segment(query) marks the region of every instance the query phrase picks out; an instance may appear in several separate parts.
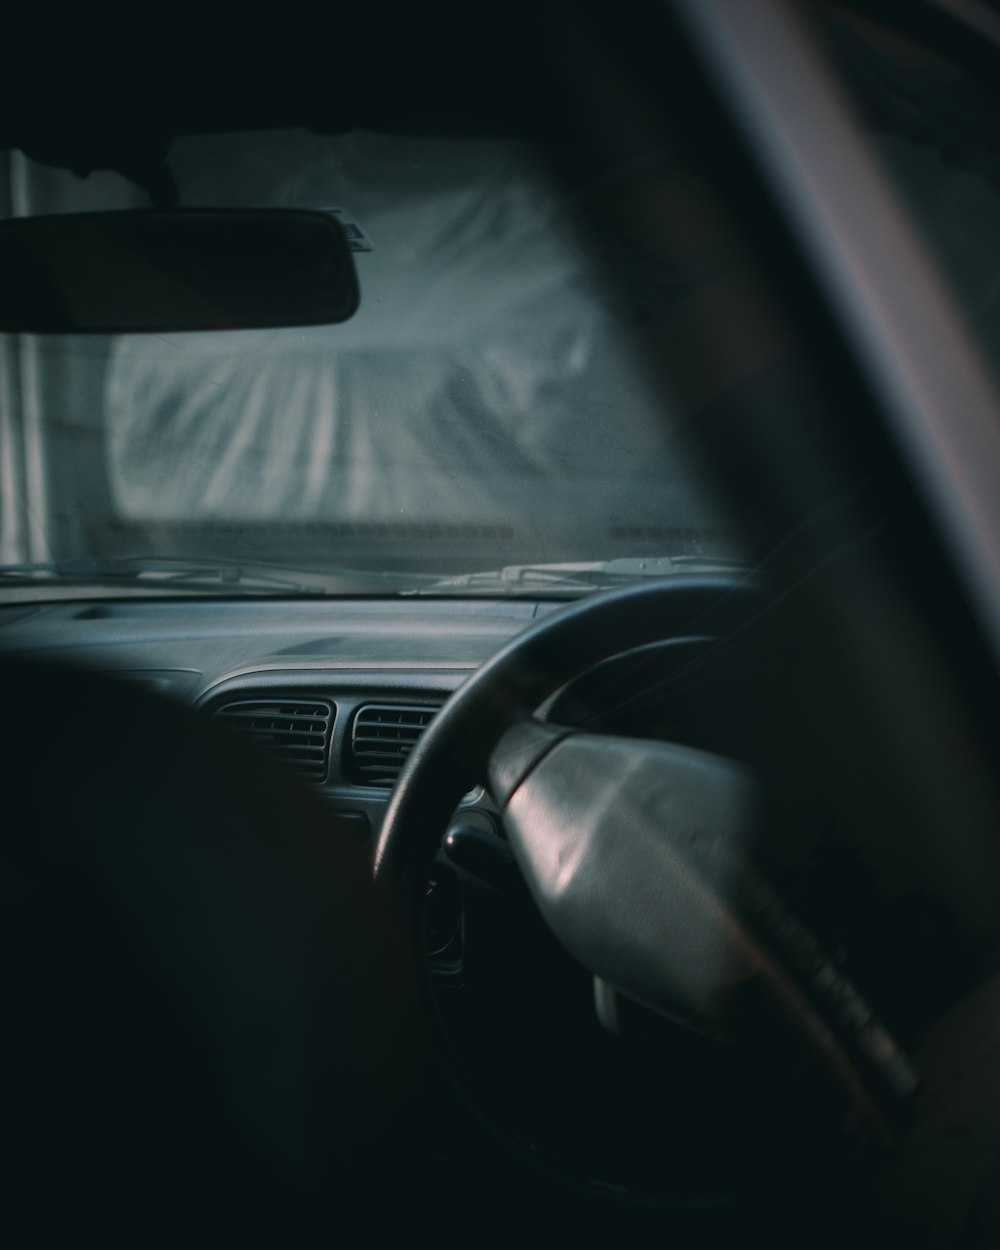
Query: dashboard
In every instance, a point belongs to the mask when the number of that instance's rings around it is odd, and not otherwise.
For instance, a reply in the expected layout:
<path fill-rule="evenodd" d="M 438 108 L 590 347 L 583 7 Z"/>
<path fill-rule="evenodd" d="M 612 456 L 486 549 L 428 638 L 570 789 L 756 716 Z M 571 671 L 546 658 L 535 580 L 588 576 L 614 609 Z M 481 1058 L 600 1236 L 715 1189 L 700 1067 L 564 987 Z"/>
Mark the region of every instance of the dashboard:
<path fill-rule="evenodd" d="M 0 608 L 0 653 L 92 670 L 133 683 L 211 716 L 284 761 L 328 806 L 331 824 L 365 837 L 377 834 L 393 783 L 407 755 L 436 710 L 470 673 L 537 617 L 559 605 L 525 602 L 359 600 L 316 603 L 284 600 L 90 601 Z"/>
<path fill-rule="evenodd" d="M 635 1010 L 622 1018 L 630 1045 L 626 1054 L 597 1018 L 592 978 L 557 945 L 519 884 L 503 880 L 503 825 L 488 793 L 478 786 L 461 801 L 447 832 L 466 842 L 465 858 L 445 846 L 429 873 L 426 931 L 431 977 L 458 1079 L 483 1120 L 599 1189 L 715 1203 L 747 1158 L 740 1125 L 757 1122 L 766 1109 L 746 1103 L 745 1084 L 730 1057 L 700 1035 Z M 87 599 L 0 607 L 0 656 L 100 672 L 173 700 L 246 740 L 248 768 L 256 748 L 290 767 L 324 805 L 330 836 L 375 846 L 398 773 L 443 702 L 488 659 L 562 603 L 532 599 Z M 590 731 L 679 742 L 739 758 L 751 756 L 746 736 L 769 732 L 761 690 L 789 675 L 749 661 L 745 648 L 700 636 L 682 636 L 626 653 L 583 672 L 536 709 L 541 719 Z M 807 867 L 816 848 L 803 832 L 793 877 L 772 878 L 874 997 L 905 1041 L 935 1006 L 935 975 L 943 997 L 954 992 L 954 970 L 962 956 L 909 896 L 864 895 L 867 861 L 842 865 L 837 896 L 853 905 L 823 912 L 836 862 L 818 859 L 812 895 Z M 853 953 L 877 927 L 882 961 L 858 963 Z M 921 952 L 919 995 L 899 975 L 916 949 Z M 814 652 L 781 646 L 780 664 L 816 665 Z M 783 795 L 793 796 L 801 770 L 786 747 Z M 461 1146 L 446 1159 L 449 1170 L 479 1156 Z M 476 859 L 487 839 L 493 851 Z"/>
<path fill-rule="evenodd" d="M 522 631 L 563 604 L 544 600 L 446 599 L 233 600 L 89 599 L 0 607 L 0 656 L 100 672 L 180 703 L 246 739 L 248 767 L 257 749 L 283 761 L 324 805 L 331 838 L 349 838 L 374 848 L 396 779 L 411 750 L 442 704 L 472 673 Z M 508 1117 L 543 1141 L 547 1132 L 559 1137 L 548 1146 L 562 1158 L 577 1152 L 590 1175 L 596 1158 L 612 1183 L 654 1182 L 664 1168 L 690 1191 L 692 1134 L 669 1141 L 669 1161 L 638 1143 L 626 1150 L 621 1143 L 635 1105 L 649 1104 L 664 1051 L 651 1045 L 647 1062 L 619 1072 L 614 1044 L 597 1022 L 590 979 L 547 932 L 519 879 L 512 880 L 502 824 L 488 793 L 479 785 L 462 800 L 447 831 L 455 836 L 429 871 L 425 929 L 431 974 L 451 1042 L 471 1062 L 463 1078 L 497 1123 Z M 601 664 L 556 693 L 538 710 L 541 716 L 583 728 L 665 738 L 711 732 L 722 720 L 705 691 L 713 678 L 691 670 L 691 654 L 704 640 L 678 639 Z M 692 1124 L 702 1121 L 704 1084 L 718 1082 L 714 1065 L 701 1058 L 685 1060 Z M 551 1015 L 559 1024 L 544 1032 L 552 1063 L 540 1066 L 531 1059 L 542 1047 L 538 1021 Z M 599 1097 L 592 1073 L 603 1067 L 615 1073 Z M 577 1097 L 582 1080 L 592 1091 L 583 1124 Z M 675 1087 L 662 1094 L 677 1116 Z M 698 1063 L 704 1071 L 703 1082 L 692 1079 Z"/>
<path fill-rule="evenodd" d="M 408 754 L 440 706 L 470 674 L 532 623 L 563 605 L 553 601 L 468 599 L 234 600 L 92 600 L 0 607 L 0 654 L 88 669 L 132 683 L 210 716 L 284 761 L 327 804 L 331 821 L 358 836 L 377 837 L 393 784 Z M 695 707 L 704 705 L 707 675 L 699 675 L 694 706 L 691 675 L 679 685 L 677 664 L 665 666 L 663 650 L 647 649 L 647 654 L 602 666 L 597 679 L 586 675 L 548 701 L 541 713 L 568 725 L 641 736 L 712 736 L 703 711 L 700 731 Z M 670 657 L 684 652 L 686 668 L 695 638 L 670 642 Z M 482 790 L 469 794 L 463 807 L 489 808 Z"/>
<path fill-rule="evenodd" d="M 349 837 L 374 847 L 395 781 L 408 756 L 442 704 L 468 676 L 524 629 L 562 604 L 532 599 L 343 599 L 321 601 L 210 598 L 194 600 L 91 599 L 0 607 L 0 655 L 39 660 L 116 677 L 204 714 L 282 762 L 324 803 L 331 837 Z M 699 640 L 681 639 L 599 666 L 550 698 L 539 712 L 557 722 L 597 731 L 686 741 L 712 749 L 720 720 L 717 701 L 705 696 L 719 666 L 692 678 L 690 657 Z M 453 815 L 449 845 L 428 888 L 428 940 L 438 981 L 462 980 L 464 892 L 460 887 L 509 880 L 509 862 L 496 852 L 504 829 L 489 795 L 477 785 Z"/>

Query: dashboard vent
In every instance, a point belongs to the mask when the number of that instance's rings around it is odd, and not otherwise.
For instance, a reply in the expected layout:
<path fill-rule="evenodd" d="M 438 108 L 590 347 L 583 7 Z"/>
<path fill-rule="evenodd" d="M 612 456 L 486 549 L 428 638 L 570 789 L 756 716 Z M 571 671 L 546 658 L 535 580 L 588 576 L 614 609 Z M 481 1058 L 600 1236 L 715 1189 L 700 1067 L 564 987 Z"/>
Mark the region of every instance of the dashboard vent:
<path fill-rule="evenodd" d="M 315 783 L 322 782 L 326 777 L 329 744 L 334 720 L 334 710 L 332 704 L 318 701 L 263 700 L 232 702 L 216 710 L 215 718 L 274 752 L 302 779 Z"/>
<path fill-rule="evenodd" d="M 359 708 L 354 719 L 351 738 L 351 769 L 355 780 L 364 785 L 387 786 L 393 783 L 421 735 L 437 712 L 438 707 L 370 704 Z"/>

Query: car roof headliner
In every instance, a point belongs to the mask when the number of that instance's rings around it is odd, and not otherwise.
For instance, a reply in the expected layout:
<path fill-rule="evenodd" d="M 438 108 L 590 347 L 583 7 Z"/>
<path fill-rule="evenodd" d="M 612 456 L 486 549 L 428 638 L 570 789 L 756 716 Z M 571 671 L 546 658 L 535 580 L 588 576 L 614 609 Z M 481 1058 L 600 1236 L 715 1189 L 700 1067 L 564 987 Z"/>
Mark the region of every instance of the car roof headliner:
<path fill-rule="evenodd" d="M 265 21 L 201 22 L 196 30 L 175 18 L 157 30 L 155 16 L 131 41 L 119 27 L 112 32 L 91 14 L 75 16 L 56 44 L 39 29 L 40 18 L 21 18 L 6 24 L 7 48 L 17 47 L 0 76 L 0 149 L 20 149 L 34 159 L 84 175 L 96 169 L 115 169 L 139 180 L 164 159 L 174 135 L 292 127 L 335 133 L 360 128 L 391 133 L 521 135 L 532 131 L 557 96 L 552 68 L 539 74 L 548 46 L 554 4 L 514 0 L 492 15 L 476 6 L 452 2 L 421 6 L 378 0 L 364 5 L 342 6 L 320 22 L 303 6 L 285 4 Z"/>

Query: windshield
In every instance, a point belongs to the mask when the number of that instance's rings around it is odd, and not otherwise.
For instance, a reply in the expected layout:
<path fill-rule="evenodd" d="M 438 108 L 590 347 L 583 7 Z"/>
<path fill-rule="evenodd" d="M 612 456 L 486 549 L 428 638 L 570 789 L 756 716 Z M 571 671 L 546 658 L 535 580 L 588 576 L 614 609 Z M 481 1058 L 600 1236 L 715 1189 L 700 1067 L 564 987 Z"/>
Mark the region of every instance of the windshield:
<path fill-rule="evenodd" d="M 708 238 L 682 274 L 649 274 L 626 240 L 588 234 L 580 203 L 560 190 L 527 146 L 500 139 L 400 137 L 360 131 L 333 136 L 297 130 L 176 138 L 168 162 L 183 206 L 309 206 L 336 213 L 352 241 L 361 292 L 361 311 L 344 325 L 276 330 L 117 336 L 6 336 L 3 340 L 5 459 L 1 548 L 7 566 L 46 563 L 52 576 L 106 574 L 109 559 L 153 558 L 402 575 L 387 591 L 442 582 L 442 593 L 467 593 L 477 584 L 461 577 L 506 568 L 505 581 L 524 587 L 524 566 L 557 564 L 552 579 L 532 586 L 594 588 L 594 567 L 614 560 L 619 578 L 667 572 L 673 560 L 728 559 L 737 553 L 735 528 L 697 477 L 685 442 L 684 411 L 669 413 L 636 353 L 636 327 L 726 270 L 726 243 Z M 146 206 L 146 196 L 120 175 L 105 170 L 83 179 L 13 153 L 7 170 L 9 211 L 30 214 Z"/>
<path fill-rule="evenodd" d="M 0 335 L 0 602 L 27 582 L 41 598 L 56 584 L 249 593 L 577 594 L 604 585 L 742 558 L 745 538 L 755 552 L 775 550 L 787 536 L 772 527 L 768 499 L 750 487 L 753 450 L 743 432 L 807 423 L 813 410 L 841 402 L 816 386 L 798 326 L 778 312 L 741 230 L 740 203 L 720 204 L 695 171 L 704 155 L 658 129 L 651 139 L 618 121 L 617 145 L 586 141 L 588 172 L 575 178 L 527 143 L 498 136 L 291 129 L 174 136 L 163 175 L 183 207 L 312 207 L 336 215 L 353 243 L 361 308 L 346 324 L 300 329 L 107 337 Z M 874 147 L 926 234 L 991 360 L 998 354 L 996 101 L 991 91 L 937 49 L 930 53 L 832 6 L 828 42 Z M 148 193 L 120 173 L 97 169 L 84 176 L 34 161 L 17 150 L 0 155 L 0 216 L 148 207 Z M 778 485 L 826 506 L 798 464 Z M 726 507 L 703 473 L 705 457 L 726 477 Z"/>

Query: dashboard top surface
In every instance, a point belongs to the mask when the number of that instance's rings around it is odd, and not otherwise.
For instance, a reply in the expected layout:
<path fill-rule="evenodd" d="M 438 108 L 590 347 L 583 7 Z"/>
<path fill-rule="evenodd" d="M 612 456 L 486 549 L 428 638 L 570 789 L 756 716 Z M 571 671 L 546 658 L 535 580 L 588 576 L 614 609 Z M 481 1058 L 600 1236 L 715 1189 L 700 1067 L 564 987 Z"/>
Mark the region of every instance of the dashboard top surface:
<path fill-rule="evenodd" d="M 29 657 L 153 681 L 161 692 L 196 703 L 228 679 L 269 672 L 294 682 L 299 674 L 340 674 L 341 678 L 385 675 L 387 685 L 410 686 L 413 681 L 446 693 L 539 616 L 561 605 L 534 601 L 368 599 L 315 601 L 241 599 L 188 601 L 88 601 L 0 608 L 0 655 Z"/>

